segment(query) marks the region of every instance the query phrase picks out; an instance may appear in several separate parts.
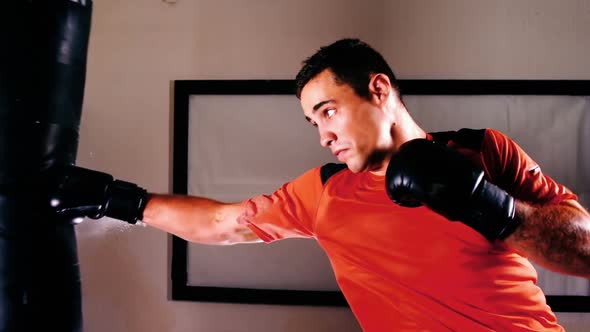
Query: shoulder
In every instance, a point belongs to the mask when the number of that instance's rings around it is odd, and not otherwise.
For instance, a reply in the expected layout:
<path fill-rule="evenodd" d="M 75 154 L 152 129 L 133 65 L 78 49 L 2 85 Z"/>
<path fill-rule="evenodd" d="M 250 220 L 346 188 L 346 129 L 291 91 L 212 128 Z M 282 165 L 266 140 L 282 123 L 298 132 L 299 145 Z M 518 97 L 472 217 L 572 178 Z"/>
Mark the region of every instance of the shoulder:
<path fill-rule="evenodd" d="M 433 140 L 451 146 L 466 148 L 472 150 L 479 151 L 483 144 L 486 134 L 489 129 L 479 129 L 463 128 L 456 131 L 435 132 L 429 133 Z"/>
<path fill-rule="evenodd" d="M 445 132 L 431 133 L 434 140 L 441 139 L 450 146 L 458 148 L 466 149 L 481 153 L 485 156 L 490 155 L 502 156 L 519 149 L 516 143 L 505 134 L 498 130 L 491 128 L 475 129 L 467 128 L 463 128 L 457 131 Z"/>
<path fill-rule="evenodd" d="M 494 129 L 488 128 L 485 133 L 482 146 L 482 150 L 483 158 L 489 163 L 496 163 L 503 170 L 507 170 L 508 166 L 520 168 L 521 167 L 537 167 L 536 162 L 534 162 L 518 144 L 505 134 L 498 130 Z"/>
<path fill-rule="evenodd" d="M 323 189 L 323 185 L 322 178 L 323 178 L 322 171 L 323 166 L 319 166 L 308 170 L 294 179 L 283 185 L 278 191 L 284 191 L 292 195 L 303 197 L 307 200 L 313 201 L 319 197 Z"/>

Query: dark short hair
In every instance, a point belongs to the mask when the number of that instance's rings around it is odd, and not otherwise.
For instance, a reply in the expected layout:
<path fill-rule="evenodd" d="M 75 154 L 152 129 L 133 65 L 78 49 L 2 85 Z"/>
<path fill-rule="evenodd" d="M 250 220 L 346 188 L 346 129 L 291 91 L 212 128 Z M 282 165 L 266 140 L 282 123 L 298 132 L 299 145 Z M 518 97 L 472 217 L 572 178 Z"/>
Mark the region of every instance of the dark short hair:
<path fill-rule="evenodd" d="M 397 94 L 399 94 L 399 91 L 394 73 L 381 54 L 366 43 L 358 39 L 347 38 L 339 40 L 327 46 L 322 47 L 314 54 L 305 60 L 301 69 L 295 78 L 297 99 L 301 97 L 301 93 L 304 87 L 309 81 L 322 72 L 327 69 L 331 70 L 337 83 L 350 85 L 358 96 L 365 98 L 369 98 L 369 92 L 368 85 L 373 74 L 382 73 L 388 76 Z"/>

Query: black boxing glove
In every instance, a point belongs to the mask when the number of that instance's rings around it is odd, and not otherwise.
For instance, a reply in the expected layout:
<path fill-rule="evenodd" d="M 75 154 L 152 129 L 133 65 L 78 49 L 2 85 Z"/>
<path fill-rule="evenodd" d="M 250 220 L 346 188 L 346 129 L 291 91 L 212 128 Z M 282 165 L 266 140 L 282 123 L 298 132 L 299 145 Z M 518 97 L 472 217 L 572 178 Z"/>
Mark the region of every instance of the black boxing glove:
<path fill-rule="evenodd" d="M 69 220 L 73 220 L 85 217 L 96 219 L 106 216 L 134 224 L 143 217 L 143 212 L 149 198 L 147 191 L 135 184 L 115 179 L 109 174 L 75 166 L 67 165 L 53 168 L 45 172 L 42 177 L 45 185 L 45 196 L 50 209 L 60 217 Z"/>
<path fill-rule="evenodd" d="M 457 151 L 442 144 L 424 139 L 414 139 L 403 144 L 391 159 L 386 172 L 386 190 L 389 197 L 394 202 L 403 206 L 415 207 L 423 204 L 452 221 L 460 221 L 479 232 L 490 241 L 498 239 L 504 239 L 514 231 L 520 223 L 515 216 L 515 199 L 500 188 L 484 179 L 484 172 L 471 163 L 468 159 Z"/>

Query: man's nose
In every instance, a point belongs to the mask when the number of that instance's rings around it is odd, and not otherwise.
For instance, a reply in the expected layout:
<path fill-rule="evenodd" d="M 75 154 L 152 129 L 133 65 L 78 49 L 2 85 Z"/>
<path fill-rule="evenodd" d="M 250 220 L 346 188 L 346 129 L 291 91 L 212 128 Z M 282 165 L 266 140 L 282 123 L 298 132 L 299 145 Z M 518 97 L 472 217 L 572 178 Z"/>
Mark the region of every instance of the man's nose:
<path fill-rule="evenodd" d="M 334 133 L 328 130 L 320 130 L 320 142 L 321 146 L 328 148 L 332 145 L 333 145 L 336 140 L 336 137 Z"/>

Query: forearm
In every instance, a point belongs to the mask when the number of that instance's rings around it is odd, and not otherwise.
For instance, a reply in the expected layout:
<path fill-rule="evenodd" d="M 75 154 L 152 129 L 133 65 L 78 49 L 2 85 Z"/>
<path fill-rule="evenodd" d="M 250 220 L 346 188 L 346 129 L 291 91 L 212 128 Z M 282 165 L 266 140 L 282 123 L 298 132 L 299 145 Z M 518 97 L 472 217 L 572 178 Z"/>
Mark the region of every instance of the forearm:
<path fill-rule="evenodd" d="M 590 278 L 590 218 L 587 212 L 576 202 L 571 201 L 558 205 L 534 206 L 518 201 L 516 207 L 517 218 L 521 221 L 521 225 L 505 241 L 517 251 L 528 257 L 532 261 L 544 267 L 557 272 Z"/>
<path fill-rule="evenodd" d="M 247 242 L 257 239 L 246 227 L 238 225 L 237 219 L 241 212 L 240 204 L 228 204 L 205 198 L 175 195 L 151 195 L 143 215 L 143 222 L 154 227 L 176 235 L 188 241 L 209 244 L 229 244 L 239 242 Z"/>

